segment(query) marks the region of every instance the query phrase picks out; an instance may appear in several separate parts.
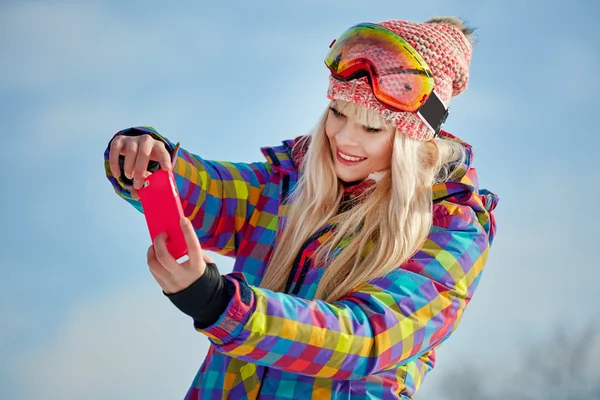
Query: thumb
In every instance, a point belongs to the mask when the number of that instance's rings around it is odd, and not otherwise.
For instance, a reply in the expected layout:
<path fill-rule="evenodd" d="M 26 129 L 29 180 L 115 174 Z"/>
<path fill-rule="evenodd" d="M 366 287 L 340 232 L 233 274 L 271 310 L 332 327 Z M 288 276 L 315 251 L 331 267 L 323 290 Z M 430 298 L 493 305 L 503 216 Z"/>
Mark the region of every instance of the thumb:
<path fill-rule="evenodd" d="M 180 225 L 183 232 L 186 243 L 188 250 L 188 256 L 190 260 L 198 260 L 203 259 L 203 252 L 200 243 L 193 226 L 191 222 L 186 217 L 182 217 L 180 221 Z"/>

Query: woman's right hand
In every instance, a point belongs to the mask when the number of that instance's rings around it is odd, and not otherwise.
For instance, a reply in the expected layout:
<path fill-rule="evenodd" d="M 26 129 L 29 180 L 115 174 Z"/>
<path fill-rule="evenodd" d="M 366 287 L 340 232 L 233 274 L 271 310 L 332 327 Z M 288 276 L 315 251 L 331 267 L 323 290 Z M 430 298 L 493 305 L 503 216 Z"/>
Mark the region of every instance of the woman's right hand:
<path fill-rule="evenodd" d="M 121 177 L 121 171 L 119 163 L 119 156 L 124 155 L 123 173 L 126 177 L 133 180 L 133 187 L 131 191 L 132 199 L 139 200 L 139 196 L 137 190 L 142 187 L 144 180 L 150 173 L 147 169 L 150 161 L 155 161 L 159 162 L 162 169 L 171 170 L 171 157 L 164 142 L 154 139 L 150 134 L 143 134 L 138 136 L 132 136 L 120 135 L 113 138 L 110 147 L 109 165 L 112 175 L 116 178 Z"/>

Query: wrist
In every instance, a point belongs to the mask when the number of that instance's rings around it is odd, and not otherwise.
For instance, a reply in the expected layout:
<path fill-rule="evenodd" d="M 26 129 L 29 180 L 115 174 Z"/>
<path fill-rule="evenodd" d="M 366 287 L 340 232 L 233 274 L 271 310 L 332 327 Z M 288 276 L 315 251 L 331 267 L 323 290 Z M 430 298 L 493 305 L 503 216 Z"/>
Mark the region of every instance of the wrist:
<path fill-rule="evenodd" d="M 191 317 L 199 324 L 208 326 L 216 321 L 225 310 L 230 299 L 230 294 L 226 289 L 227 282 L 226 278 L 219 273 L 217 266 L 213 263 L 207 263 L 203 275 L 188 287 L 178 292 L 170 294 L 163 292 L 178 309 L 185 314 Z"/>

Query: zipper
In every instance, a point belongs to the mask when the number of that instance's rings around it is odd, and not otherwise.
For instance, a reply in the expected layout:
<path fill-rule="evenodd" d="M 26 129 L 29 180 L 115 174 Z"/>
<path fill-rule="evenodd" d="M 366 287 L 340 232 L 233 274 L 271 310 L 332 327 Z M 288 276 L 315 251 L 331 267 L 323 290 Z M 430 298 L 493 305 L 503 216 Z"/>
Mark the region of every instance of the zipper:
<path fill-rule="evenodd" d="M 295 275 L 297 271 L 300 266 L 300 262 L 303 254 L 307 247 L 311 244 L 321 236 L 327 233 L 333 229 L 334 225 L 326 225 L 325 227 L 319 230 L 310 236 L 304 243 L 299 250 L 297 255 L 294 261 L 293 266 L 287 281 L 285 289 L 285 293 L 289 293 Z M 310 259 L 308 257 L 303 266 L 303 273 L 306 274 L 310 263 Z M 300 278 L 303 282 L 304 278 L 300 275 L 299 280 L 294 287 L 294 291 L 297 293 L 300 287 Z"/>
<path fill-rule="evenodd" d="M 308 272 L 311 261 L 311 258 L 307 257 L 305 260 L 303 267 L 297 282 L 296 283 L 292 292 L 292 294 L 293 294 L 297 295 L 299 292 L 303 284 L 305 278 Z"/>
<path fill-rule="evenodd" d="M 288 195 L 290 183 L 290 176 L 286 174 L 286 175 L 283 176 L 282 181 L 282 187 L 281 204 L 287 204 L 289 199 L 288 200 Z"/>

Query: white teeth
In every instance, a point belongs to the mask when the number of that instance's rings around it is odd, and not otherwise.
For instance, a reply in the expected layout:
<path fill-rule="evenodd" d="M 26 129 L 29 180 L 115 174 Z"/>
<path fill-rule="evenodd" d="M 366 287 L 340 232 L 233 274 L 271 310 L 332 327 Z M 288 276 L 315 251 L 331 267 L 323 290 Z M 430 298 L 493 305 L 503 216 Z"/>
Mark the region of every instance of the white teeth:
<path fill-rule="evenodd" d="M 354 162 L 363 160 L 365 158 L 360 158 L 348 156 L 338 151 L 339 156 L 345 160 L 349 161 L 353 161 Z"/>

